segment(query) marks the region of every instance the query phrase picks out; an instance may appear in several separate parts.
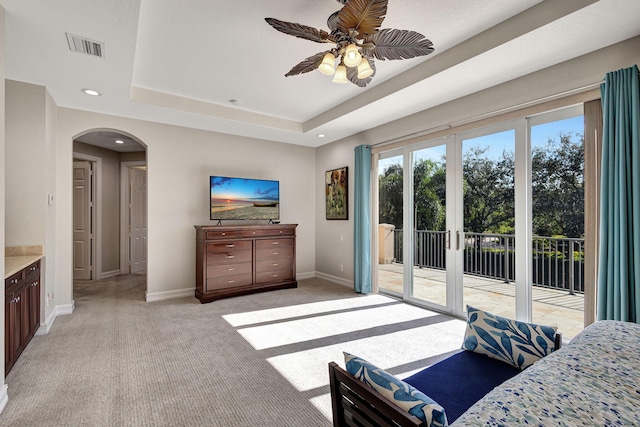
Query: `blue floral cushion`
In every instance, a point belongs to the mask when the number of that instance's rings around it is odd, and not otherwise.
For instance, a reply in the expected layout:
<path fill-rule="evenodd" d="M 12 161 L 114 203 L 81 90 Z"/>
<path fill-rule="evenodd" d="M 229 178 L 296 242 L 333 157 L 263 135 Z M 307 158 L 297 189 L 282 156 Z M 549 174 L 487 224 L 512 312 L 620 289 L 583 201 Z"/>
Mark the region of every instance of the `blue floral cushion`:
<path fill-rule="evenodd" d="M 466 350 L 486 355 L 510 364 L 522 370 L 531 365 L 538 360 L 554 351 L 555 347 L 555 335 L 558 328 L 517 321 L 492 314 L 467 305 L 467 314 L 468 318 L 464 341 L 462 347 Z"/>
<path fill-rule="evenodd" d="M 367 385 L 398 406 L 426 423 L 426 426 L 433 427 L 441 427 L 448 426 L 446 415 L 444 409 L 432 399 L 410 385 L 398 379 L 392 375 L 364 360 L 348 353 L 344 352 L 346 370 L 356 378 Z"/>

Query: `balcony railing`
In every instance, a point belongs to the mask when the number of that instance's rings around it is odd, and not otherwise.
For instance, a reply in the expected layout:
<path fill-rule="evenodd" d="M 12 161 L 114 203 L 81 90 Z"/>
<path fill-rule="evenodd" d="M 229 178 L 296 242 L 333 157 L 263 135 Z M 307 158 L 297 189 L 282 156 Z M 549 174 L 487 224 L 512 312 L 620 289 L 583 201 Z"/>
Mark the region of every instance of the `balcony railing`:
<path fill-rule="evenodd" d="M 553 289 L 566 290 L 571 294 L 584 293 L 584 239 L 574 238 L 559 238 L 540 236 L 534 236 L 532 242 L 533 285 Z M 511 282 L 515 281 L 515 236 L 502 234 L 472 233 L 466 232 L 464 236 L 464 273 L 477 276 Z M 414 235 L 414 266 L 421 268 L 446 269 L 446 231 L 415 230 Z M 403 263 L 402 243 L 403 239 L 403 230 L 394 230 L 394 255 L 396 262 Z"/>

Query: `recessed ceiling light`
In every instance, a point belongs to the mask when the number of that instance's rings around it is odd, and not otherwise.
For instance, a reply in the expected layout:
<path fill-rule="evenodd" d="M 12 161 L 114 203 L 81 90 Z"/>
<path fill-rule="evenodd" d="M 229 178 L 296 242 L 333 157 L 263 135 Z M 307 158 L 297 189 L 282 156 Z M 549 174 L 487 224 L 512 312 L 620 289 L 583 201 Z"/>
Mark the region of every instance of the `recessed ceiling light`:
<path fill-rule="evenodd" d="M 114 142 L 117 144 L 124 144 L 124 141 L 122 140 L 115 140 Z"/>
<path fill-rule="evenodd" d="M 100 96 L 101 94 L 101 93 L 95 90 L 91 89 L 82 89 L 81 91 L 86 94 L 92 96 Z"/>
<path fill-rule="evenodd" d="M 326 135 L 324 134 L 318 134 L 317 137 L 322 138 L 326 137 Z"/>

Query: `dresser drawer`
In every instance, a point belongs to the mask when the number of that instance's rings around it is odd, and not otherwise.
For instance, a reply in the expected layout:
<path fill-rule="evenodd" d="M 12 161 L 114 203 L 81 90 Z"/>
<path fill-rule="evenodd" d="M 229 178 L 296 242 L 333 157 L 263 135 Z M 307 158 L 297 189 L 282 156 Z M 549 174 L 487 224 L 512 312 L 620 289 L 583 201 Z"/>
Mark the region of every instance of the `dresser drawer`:
<path fill-rule="evenodd" d="M 206 291 L 212 291 L 222 289 L 238 287 L 244 286 L 251 285 L 253 281 L 253 278 L 251 274 L 246 275 L 239 275 L 231 277 L 221 278 L 207 279 L 206 284 Z"/>
<path fill-rule="evenodd" d="M 256 274 L 256 283 L 262 284 L 263 283 L 279 282 L 289 280 L 293 280 L 293 272 L 290 268 L 289 270 L 281 270 L 265 272 Z"/>
<path fill-rule="evenodd" d="M 207 243 L 207 253 L 232 253 L 238 251 L 252 251 L 252 241 L 222 241 L 218 242 Z"/>
<path fill-rule="evenodd" d="M 256 261 L 258 262 L 278 259 L 287 258 L 294 258 L 293 247 L 274 247 L 270 248 L 261 249 L 256 252 Z"/>
<path fill-rule="evenodd" d="M 293 260 L 290 258 L 285 258 L 283 259 L 276 259 L 265 261 L 260 261 L 256 263 L 256 274 L 260 274 L 268 272 L 279 271 L 289 271 L 293 269 Z"/>
<path fill-rule="evenodd" d="M 279 248 L 283 248 L 287 247 L 292 248 L 294 240 L 291 238 L 276 238 L 272 239 L 261 239 L 256 241 L 256 248 L 258 251 L 261 250 Z"/>
<path fill-rule="evenodd" d="M 244 263 L 235 264 L 217 265 L 211 265 L 207 266 L 207 280 L 212 279 L 223 277 L 239 275 L 252 275 L 252 262 L 246 262 Z"/>

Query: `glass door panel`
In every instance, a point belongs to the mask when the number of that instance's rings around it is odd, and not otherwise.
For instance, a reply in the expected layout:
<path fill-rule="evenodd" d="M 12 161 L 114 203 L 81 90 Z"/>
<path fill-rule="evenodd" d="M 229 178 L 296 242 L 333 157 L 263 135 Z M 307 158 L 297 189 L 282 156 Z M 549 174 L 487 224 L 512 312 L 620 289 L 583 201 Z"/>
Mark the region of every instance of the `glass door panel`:
<path fill-rule="evenodd" d="M 413 260 L 411 297 L 435 305 L 447 307 L 447 251 L 450 235 L 447 231 L 447 213 L 446 198 L 447 170 L 446 145 L 443 144 L 413 151 L 412 156 L 413 188 L 412 221 L 413 242 L 412 249 Z"/>
<path fill-rule="evenodd" d="M 463 310 L 469 305 L 509 318 L 515 318 L 515 222 L 514 199 L 514 161 L 516 132 L 514 129 L 478 136 L 461 135 L 462 145 L 462 196 L 463 238 L 461 243 L 464 247 L 462 266 L 463 298 Z"/>
<path fill-rule="evenodd" d="M 378 286 L 381 291 L 402 297 L 404 288 L 403 255 L 403 231 L 404 195 L 403 188 L 404 166 L 403 153 L 382 158 L 378 162 L 379 209 L 378 228 Z"/>
<path fill-rule="evenodd" d="M 565 338 L 572 338 L 584 328 L 584 121 L 581 111 L 579 116 L 553 120 L 554 114 L 544 122 L 545 117 L 532 119 L 530 130 L 532 169 L 532 322 L 557 326 Z"/>

